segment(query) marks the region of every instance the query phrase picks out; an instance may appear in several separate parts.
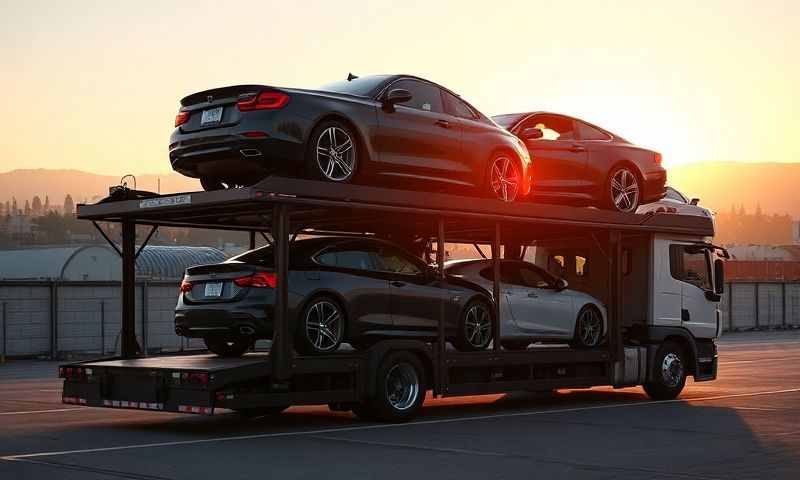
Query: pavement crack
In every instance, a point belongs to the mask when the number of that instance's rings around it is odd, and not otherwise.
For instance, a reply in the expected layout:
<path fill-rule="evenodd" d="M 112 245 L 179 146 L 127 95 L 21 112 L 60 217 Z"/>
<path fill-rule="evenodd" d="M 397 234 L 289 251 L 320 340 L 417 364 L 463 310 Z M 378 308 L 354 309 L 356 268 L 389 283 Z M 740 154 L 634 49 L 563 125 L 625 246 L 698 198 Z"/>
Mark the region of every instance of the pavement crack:
<path fill-rule="evenodd" d="M 28 459 L 9 459 L 3 458 L 2 461 L 27 463 L 46 466 L 61 469 L 81 472 L 101 474 L 103 475 L 132 480 L 173 480 L 172 477 L 168 477 L 140 474 L 115 470 L 71 464 L 61 462 L 47 461 Z"/>

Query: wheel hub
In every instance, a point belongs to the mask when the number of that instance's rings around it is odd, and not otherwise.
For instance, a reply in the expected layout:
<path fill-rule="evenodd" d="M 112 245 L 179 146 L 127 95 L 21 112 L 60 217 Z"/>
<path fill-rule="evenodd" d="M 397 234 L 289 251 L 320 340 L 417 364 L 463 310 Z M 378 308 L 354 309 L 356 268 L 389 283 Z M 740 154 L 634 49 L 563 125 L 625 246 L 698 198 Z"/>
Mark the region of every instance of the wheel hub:
<path fill-rule="evenodd" d="M 613 177 L 611 181 L 611 195 L 614 205 L 619 211 L 626 212 L 630 212 L 634 210 L 638 204 L 639 194 L 639 190 L 638 181 L 635 175 L 626 169 L 620 169 Z"/>
<path fill-rule="evenodd" d="M 684 375 L 684 369 L 680 357 L 674 353 L 668 353 L 665 357 L 662 363 L 662 377 L 666 385 L 670 387 L 676 387 L 680 382 Z"/>
<path fill-rule="evenodd" d="M 420 393 L 419 378 L 414 367 L 407 363 L 400 363 L 392 367 L 387 374 L 385 387 L 388 401 L 392 407 L 397 410 L 406 410 L 412 407 L 416 403 Z"/>

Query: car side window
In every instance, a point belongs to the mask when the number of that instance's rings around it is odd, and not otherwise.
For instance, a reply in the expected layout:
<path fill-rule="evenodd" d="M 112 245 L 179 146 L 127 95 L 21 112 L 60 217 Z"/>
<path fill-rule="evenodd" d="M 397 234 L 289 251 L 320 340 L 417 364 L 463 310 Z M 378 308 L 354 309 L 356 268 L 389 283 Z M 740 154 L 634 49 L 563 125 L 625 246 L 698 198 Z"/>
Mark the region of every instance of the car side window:
<path fill-rule="evenodd" d="M 327 250 L 317 255 L 316 259 L 321 265 L 360 270 L 376 270 L 370 253 L 362 249 L 344 247 L 342 248 L 336 248 Z"/>
<path fill-rule="evenodd" d="M 678 191 L 671 188 L 667 188 L 665 198 L 672 200 L 679 203 L 688 204 L 688 200 L 680 193 Z"/>
<path fill-rule="evenodd" d="M 575 140 L 574 123 L 571 118 L 553 115 L 535 115 L 524 123 L 523 129 L 530 128 L 537 128 L 542 131 L 543 135 L 540 140 Z"/>
<path fill-rule="evenodd" d="M 524 285 L 533 288 L 550 288 L 553 286 L 548 278 L 541 272 L 528 266 L 524 266 L 519 269 Z"/>
<path fill-rule="evenodd" d="M 456 117 L 468 119 L 474 119 L 477 117 L 466 103 L 456 96 L 448 92 L 443 91 L 445 109 L 446 113 Z"/>
<path fill-rule="evenodd" d="M 412 275 L 417 275 L 422 273 L 422 269 L 412 260 L 406 254 L 395 248 L 389 247 L 385 247 L 376 253 L 376 265 L 379 270 L 388 272 Z"/>
<path fill-rule="evenodd" d="M 612 137 L 606 133 L 583 122 L 577 121 L 575 122 L 578 126 L 580 139 L 584 141 L 609 141 Z"/>
<path fill-rule="evenodd" d="M 388 89 L 403 89 L 407 90 L 412 94 L 412 98 L 407 102 L 397 104 L 407 107 L 429 112 L 444 113 L 441 89 L 431 84 L 410 79 L 403 79 L 392 84 Z"/>

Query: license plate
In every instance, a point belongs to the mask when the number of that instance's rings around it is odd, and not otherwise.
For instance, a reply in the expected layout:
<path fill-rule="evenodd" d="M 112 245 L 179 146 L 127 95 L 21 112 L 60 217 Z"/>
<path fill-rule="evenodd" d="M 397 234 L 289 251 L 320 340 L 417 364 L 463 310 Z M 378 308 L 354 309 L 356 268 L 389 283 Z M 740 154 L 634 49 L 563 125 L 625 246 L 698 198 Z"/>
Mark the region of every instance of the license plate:
<path fill-rule="evenodd" d="M 205 283 L 204 296 L 209 297 L 217 297 L 221 296 L 222 291 L 223 287 L 223 282 L 214 282 L 212 283 Z"/>
<path fill-rule="evenodd" d="M 219 123 L 221 119 L 223 111 L 223 107 L 212 108 L 214 109 L 203 110 L 201 118 L 201 126 Z"/>

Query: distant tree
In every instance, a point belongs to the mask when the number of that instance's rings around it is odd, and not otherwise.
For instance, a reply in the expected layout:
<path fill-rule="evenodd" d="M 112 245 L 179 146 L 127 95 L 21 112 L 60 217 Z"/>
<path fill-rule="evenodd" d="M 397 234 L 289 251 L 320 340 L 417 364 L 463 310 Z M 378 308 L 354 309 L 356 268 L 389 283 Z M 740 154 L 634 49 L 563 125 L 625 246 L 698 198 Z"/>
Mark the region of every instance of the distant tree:
<path fill-rule="evenodd" d="M 33 200 L 31 206 L 31 210 L 34 215 L 39 215 L 42 213 L 43 205 L 42 207 L 42 202 L 39 196 L 38 195 L 33 197 Z"/>
<path fill-rule="evenodd" d="M 30 203 L 27 199 L 25 202 L 23 213 L 24 211 L 24 216 L 30 216 L 31 214 L 31 210 Z"/>
<path fill-rule="evenodd" d="M 46 195 L 45 200 L 43 207 L 43 209 L 45 213 L 50 211 L 51 207 L 50 206 L 49 197 L 50 196 Z"/>
<path fill-rule="evenodd" d="M 46 214 L 32 219 L 38 237 L 47 244 L 56 244 L 65 243 L 67 235 L 68 227 L 67 222 L 69 220 L 53 211 Z"/>
<path fill-rule="evenodd" d="M 64 201 L 63 208 L 63 214 L 65 215 L 69 215 L 73 214 L 74 210 L 74 203 L 72 198 L 71 195 L 67 194 Z"/>
<path fill-rule="evenodd" d="M 14 197 L 12 197 L 12 205 L 11 210 L 10 210 L 12 215 L 16 215 L 18 211 L 18 207 L 16 198 Z"/>

